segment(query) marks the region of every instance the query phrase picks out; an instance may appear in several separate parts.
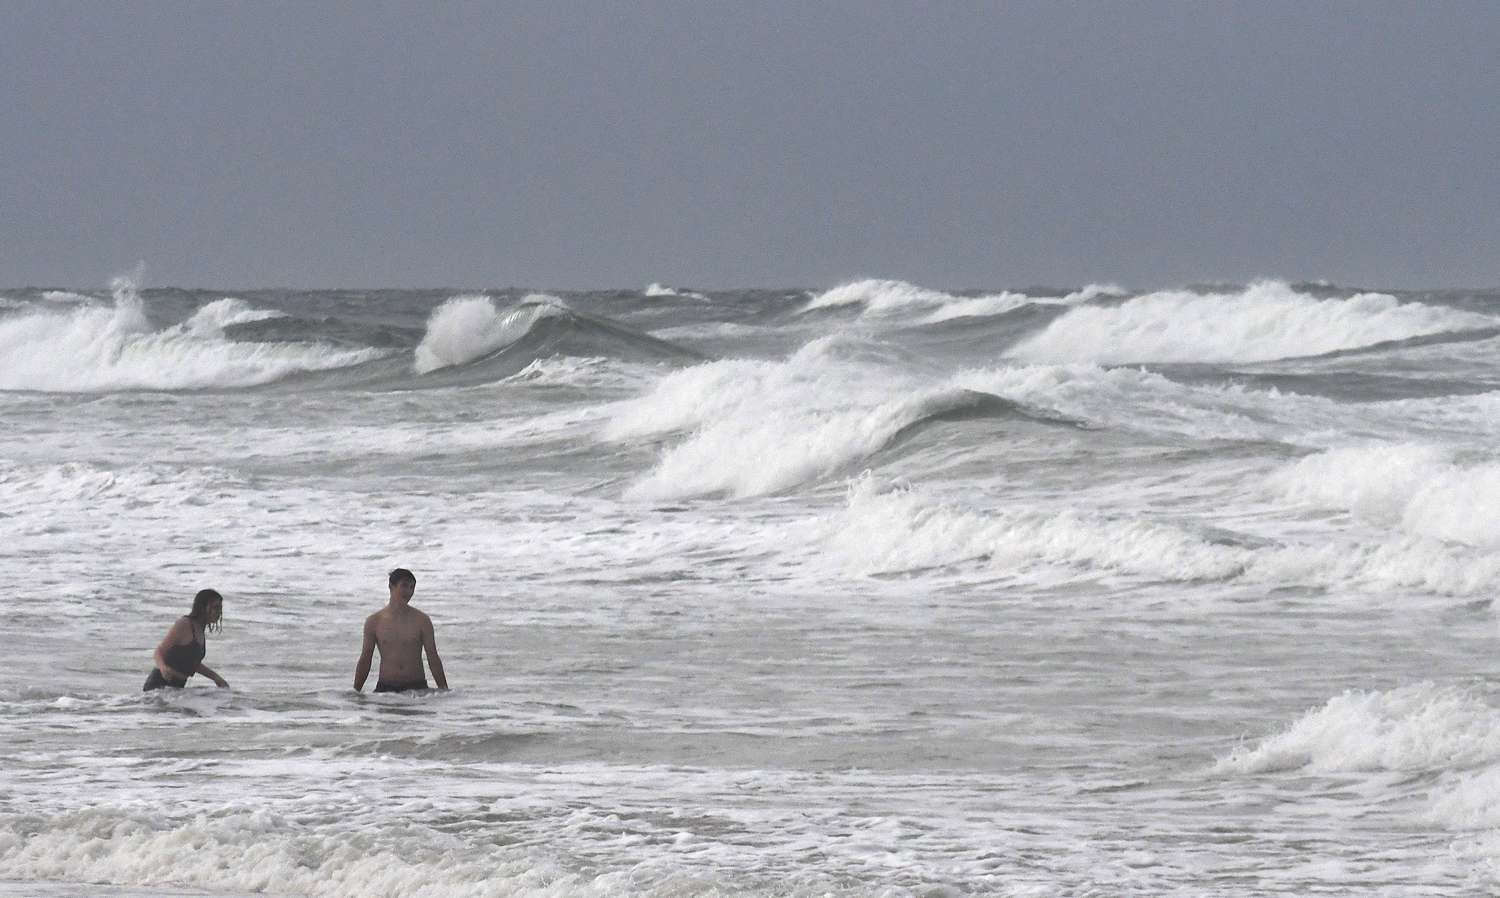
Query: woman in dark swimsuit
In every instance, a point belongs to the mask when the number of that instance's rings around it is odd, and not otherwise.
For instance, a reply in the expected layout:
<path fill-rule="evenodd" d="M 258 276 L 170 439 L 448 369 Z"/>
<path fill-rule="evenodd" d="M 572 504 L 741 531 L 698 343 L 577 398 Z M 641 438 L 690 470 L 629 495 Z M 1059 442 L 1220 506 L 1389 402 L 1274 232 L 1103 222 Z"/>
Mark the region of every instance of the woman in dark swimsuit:
<path fill-rule="evenodd" d="M 206 634 L 209 629 L 219 629 L 223 602 L 222 596 L 216 590 L 204 589 L 196 594 L 191 612 L 174 623 L 156 649 L 153 658 L 154 666 L 143 687 L 143 692 L 167 687 L 182 688 L 193 674 L 201 674 L 209 678 L 219 687 L 227 687 L 228 683 L 214 671 L 202 663 L 206 653 Z"/>

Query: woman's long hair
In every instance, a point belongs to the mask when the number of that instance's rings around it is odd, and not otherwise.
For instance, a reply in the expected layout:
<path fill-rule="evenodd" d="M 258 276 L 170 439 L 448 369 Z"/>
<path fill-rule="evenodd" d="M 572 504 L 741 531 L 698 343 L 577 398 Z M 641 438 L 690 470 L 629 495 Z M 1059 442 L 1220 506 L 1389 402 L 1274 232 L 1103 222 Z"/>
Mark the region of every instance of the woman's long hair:
<path fill-rule="evenodd" d="M 203 626 L 206 631 L 210 630 L 219 631 L 222 627 L 222 618 L 218 621 L 210 623 L 208 619 L 210 606 L 217 601 L 222 606 L 223 596 L 214 589 L 202 589 L 195 595 L 192 609 L 188 617 Z"/>

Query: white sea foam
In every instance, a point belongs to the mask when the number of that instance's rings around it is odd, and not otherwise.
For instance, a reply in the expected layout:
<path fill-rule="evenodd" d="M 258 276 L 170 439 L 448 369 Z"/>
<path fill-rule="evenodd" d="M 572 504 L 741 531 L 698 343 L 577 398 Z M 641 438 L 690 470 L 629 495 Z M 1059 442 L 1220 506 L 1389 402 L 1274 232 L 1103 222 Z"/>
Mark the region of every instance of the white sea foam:
<path fill-rule="evenodd" d="M 1432 774 L 1430 791 L 1425 796 L 1425 809 L 1414 814 L 1426 825 L 1471 835 L 1455 840 L 1446 852 L 1464 859 L 1472 871 L 1483 870 L 1492 878 L 1500 874 L 1500 751 L 1500 711 L 1490 705 L 1478 689 L 1424 682 L 1384 691 L 1348 691 L 1311 710 L 1281 732 L 1251 745 L 1242 745 L 1215 763 L 1213 772 L 1224 775 L 1261 775 L 1297 771 L 1323 774 L 1394 773 L 1406 775 L 1405 783 L 1424 782 L 1411 774 Z M 1482 892 L 1493 892 L 1492 886 L 1475 883 Z M 1383 785 L 1383 795 L 1397 783 Z"/>
<path fill-rule="evenodd" d="M 519 304 L 502 311 L 487 296 L 471 295 L 454 297 L 439 306 L 431 313 L 424 336 L 414 353 L 414 367 L 417 373 L 426 373 L 446 367 L 465 364 L 513 343 L 523 337 L 539 319 L 564 313 L 566 309 L 561 299 L 543 294 L 527 295 Z"/>
<path fill-rule="evenodd" d="M 1460 777 L 1434 795 L 1428 817 L 1432 822 L 1454 829 L 1488 829 L 1474 853 L 1481 855 L 1491 865 L 1500 864 L 1500 766 L 1487 759 L 1488 766 L 1473 774 Z"/>
<path fill-rule="evenodd" d="M 1347 539 L 1316 538 L 1304 543 L 1288 544 L 1277 550 L 1258 550 L 1247 566 L 1245 579 L 1275 586 L 1307 586 L 1344 591 L 1354 589 L 1388 590 L 1405 589 L 1440 595 L 1461 596 L 1488 595 L 1500 587 L 1500 557 L 1493 552 L 1449 547 L 1429 539 L 1416 539 L 1397 535 L 1374 542 L 1358 542 Z"/>
<path fill-rule="evenodd" d="M 253 310 L 239 300 L 227 299 L 212 303 L 183 324 L 155 331 L 132 281 L 117 282 L 114 306 L 80 305 L 66 309 L 33 311 L 0 321 L 0 355 L 7 363 L 0 367 L 0 389 L 46 391 L 93 391 L 253 386 L 273 381 L 293 372 L 322 370 L 360 363 L 379 356 L 378 350 L 346 351 L 319 345 L 232 342 L 221 337 L 223 325 L 279 314 Z"/>
<path fill-rule="evenodd" d="M 1001 498 L 954 503 L 907 484 L 891 486 L 868 474 L 852 481 L 846 509 L 822 520 L 807 536 L 823 558 L 831 559 L 843 573 L 855 575 L 890 574 L 968 563 L 1030 581 L 1067 581 L 1084 570 L 1175 582 L 1227 581 L 1271 587 L 1418 589 L 1443 595 L 1483 595 L 1500 588 L 1500 560 L 1493 553 L 1448 547 L 1433 541 L 1401 537 L 1361 543 L 1323 538 L 1289 539 L 1252 546 L 1224 544 L 1169 521 L 1085 511 L 1069 505 L 1008 504 Z"/>
<path fill-rule="evenodd" d="M 472 779 L 453 796 L 453 767 L 420 761 L 330 764 L 274 760 L 213 765 L 216 776 L 184 801 L 167 786 L 137 792 L 129 775 L 120 777 L 111 798 L 57 813 L 0 816 L 0 878 L 54 879 L 321 896 L 591 896 L 723 894 L 861 898 L 897 864 L 904 879 L 972 881 L 990 866 L 988 821 L 960 811 L 948 814 L 921 803 L 932 790 L 931 777 L 810 776 L 800 771 L 660 769 L 596 765 L 537 769 L 465 764 Z M 905 813 L 873 816 L 843 807 L 851 782 L 866 786 L 902 793 L 918 826 Z M 249 802 L 242 797 L 246 782 L 270 783 L 293 776 L 316 787 L 291 797 L 273 785 Z M 176 763 L 189 775 L 210 769 L 193 761 L 157 761 L 160 774 Z M 475 825 L 477 817 L 502 822 L 502 832 Z M 912 891 L 897 886 L 879 894 L 910 897 Z M 168 814 L 150 807 L 166 791 Z"/>
<path fill-rule="evenodd" d="M 1471 690 L 1422 682 L 1388 691 L 1350 691 L 1330 699 L 1324 706 L 1310 710 L 1287 729 L 1252 746 L 1241 746 L 1215 764 L 1215 770 L 1225 773 L 1254 774 L 1305 769 L 1322 773 L 1356 771 L 1452 769 L 1500 760 L 1500 713 Z"/>
<path fill-rule="evenodd" d="M 978 510 L 935 501 L 910 488 L 885 489 L 876 478 L 865 476 L 852 483 L 847 508 L 825 521 L 819 541 L 850 573 L 869 574 L 898 572 L 977 561 L 1019 577 L 1035 576 L 1037 567 L 1082 567 L 1169 580 L 1221 579 L 1239 574 L 1250 557 L 1245 549 L 1214 545 L 1177 528 L 1140 520 L 1116 519 L 1076 510 L 1046 511 L 1025 507 Z"/>
<path fill-rule="evenodd" d="M 1010 349 L 1008 356 L 1033 362 L 1251 362 L 1321 354 L 1421 336 L 1494 326 L 1494 318 L 1454 309 L 1400 301 L 1386 294 L 1366 293 L 1347 298 L 1321 299 L 1297 292 L 1284 283 L 1268 281 L 1255 284 L 1237 293 L 1201 294 L 1185 291 L 1165 291 L 1136 296 L 1116 306 L 1079 306 L 1052 322 L 1047 328 Z"/>
<path fill-rule="evenodd" d="M 1274 474 L 1268 485 L 1286 499 L 1329 509 L 1346 510 L 1373 524 L 1396 527 L 1407 534 L 1488 548 L 1500 546 L 1500 464 L 1489 462 L 1463 464 L 1455 461 L 1450 451 L 1432 446 L 1404 444 L 1335 449 L 1302 459 Z"/>
<path fill-rule="evenodd" d="M 315 896 L 378 896 L 428 898 L 496 895 L 598 898 L 615 894 L 610 876 L 596 880 L 563 874 L 517 852 L 491 854 L 456 850 L 414 831 L 401 841 L 384 841 L 356 827 L 310 830 L 295 817 L 271 812 L 224 808 L 186 825 L 163 827 L 156 815 L 106 808 L 61 816 L 32 832 L 34 826 L 0 828 L 0 877 L 182 887 Z"/>
<path fill-rule="evenodd" d="M 1481 892 L 1493 895 L 1500 880 L 1500 764 L 1488 758 L 1480 770 L 1445 777 L 1434 790 L 1423 822 L 1466 835 L 1455 839 L 1449 850 L 1468 864 L 1472 870 L 1483 871 L 1490 881 L 1481 885 Z"/>
<path fill-rule="evenodd" d="M 53 505 L 74 503 L 85 506 L 109 497 L 137 507 L 156 504 L 207 504 L 207 497 L 238 481 L 223 470 L 202 468 L 177 469 L 163 465 L 133 466 L 117 469 L 79 462 L 69 462 L 53 465 L 19 465 L 0 461 L 0 497 L 8 507 L 17 507 L 39 502 Z"/>

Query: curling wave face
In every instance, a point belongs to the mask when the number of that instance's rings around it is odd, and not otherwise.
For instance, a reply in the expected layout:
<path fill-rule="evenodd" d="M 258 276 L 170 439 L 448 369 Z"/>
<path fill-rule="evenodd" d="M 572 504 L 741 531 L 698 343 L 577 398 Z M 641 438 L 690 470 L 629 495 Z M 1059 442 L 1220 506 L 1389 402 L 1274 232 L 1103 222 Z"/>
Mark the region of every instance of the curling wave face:
<path fill-rule="evenodd" d="M 460 296 L 448 301 L 433 311 L 426 333 L 415 351 L 414 368 L 417 373 L 427 373 L 441 368 L 464 364 L 512 344 L 523 337 L 541 318 L 565 316 L 567 308 L 553 297 L 534 295 L 502 314 L 485 296 Z"/>

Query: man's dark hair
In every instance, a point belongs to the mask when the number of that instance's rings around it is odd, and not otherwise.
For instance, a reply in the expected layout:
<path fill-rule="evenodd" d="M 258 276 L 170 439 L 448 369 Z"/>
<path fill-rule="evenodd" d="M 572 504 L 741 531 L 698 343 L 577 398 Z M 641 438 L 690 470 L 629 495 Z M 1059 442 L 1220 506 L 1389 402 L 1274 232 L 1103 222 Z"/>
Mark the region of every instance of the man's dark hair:
<path fill-rule="evenodd" d="M 396 568 L 389 573 L 388 585 L 393 587 L 400 582 L 405 581 L 409 581 L 415 586 L 416 580 L 414 575 L 410 570 L 403 568 Z"/>

